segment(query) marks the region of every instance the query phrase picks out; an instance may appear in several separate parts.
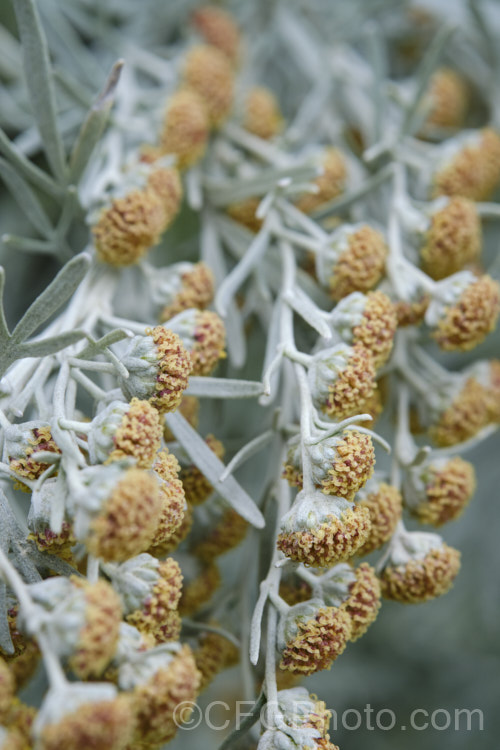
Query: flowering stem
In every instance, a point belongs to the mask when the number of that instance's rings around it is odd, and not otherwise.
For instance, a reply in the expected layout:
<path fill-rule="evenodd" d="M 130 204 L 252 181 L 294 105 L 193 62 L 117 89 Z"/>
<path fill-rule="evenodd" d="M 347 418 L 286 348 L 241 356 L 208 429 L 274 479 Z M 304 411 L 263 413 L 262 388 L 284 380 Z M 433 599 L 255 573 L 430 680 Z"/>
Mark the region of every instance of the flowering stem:
<path fill-rule="evenodd" d="M 220 481 L 224 481 L 235 469 L 261 450 L 266 445 L 272 440 L 275 434 L 275 430 L 268 430 L 250 441 L 237 452 L 226 466 L 220 477 Z"/>
<path fill-rule="evenodd" d="M 279 558 L 279 552 L 275 542 L 272 557 L 268 573 L 265 579 L 260 582 L 260 593 L 252 617 L 250 643 L 250 660 L 252 664 L 256 665 L 259 657 L 260 643 L 261 639 L 261 625 L 264 609 L 271 590 L 278 592 L 281 575 L 281 568 L 277 565 Z M 275 539 L 279 535 L 281 520 L 284 514 L 288 510 L 290 503 L 290 489 L 285 479 L 279 479 L 277 491 L 276 525 L 275 534 Z M 285 461 L 285 451 L 283 450 L 280 465 Z M 266 659 L 267 661 L 269 648 L 266 652 Z M 273 644 L 273 652 L 275 645 Z"/>
<path fill-rule="evenodd" d="M 240 669 L 244 699 L 251 702 L 254 698 L 255 694 L 254 676 L 249 656 L 251 620 L 251 599 L 255 591 L 255 578 L 256 570 L 252 563 L 258 543 L 256 532 L 251 528 L 242 546 L 243 550 L 239 577 L 237 585 L 240 592 L 239 600 L 240 634 Z"/>
<path fill-rule="evenodd" d="M 336 434 L 351 425 L 357 425 L 358 422 L 363 421 L 372 421 L 373 417 L 369 414 L 365 413 L 346 418 L 339 422 L 326 422 L 315 416 L 314 421 L 315 426 L 319 428 L 322 432 L 320 435 L 310 438 L 309 443 L 310 445 L 316 444 L 321 441 Z"/>
<path fill-rule="evenodd" d="M 114 374 L 118 371 L 114 364 L 96 361 L 91 361 L 79 359 L 76 357 L 69 357 L 67 361 L 69 365 L 86 370 Z"/>
<path fill-rule="evenodd" d="M 99 401 L 107 399 L 108 393 L 102 389 L 96 384 L 77 369 L 72 369 L 71 373 L 71 377 L 84 387 L 87 391 L 94 399 Z"/>
<path fill-rule="evenodd" d="M 99 578 L 99 571 L 100 563 L 99 559 L 92 556 L 93 555 L 88 555 L 87 562 L 87 578 L 90 583 L 96 583 Z"/>
<path fill-rule="evenodd" d="M 217 310 L 222 317 L 226 316 L 229 304 L 238 290 L 258 263 L 262 260 L 269 246 L 271 227 L 274 220 L 274 212 L 270 211 L 267 216 L 262 227 L 248 248 L 242 259 L 232 270 L 226 277 L 217 292 L 215 300 L 215 306 Z"/>
<path fill-rule="evenodd" d="M 269 599 L 278 612 L 282 615 L 286 614 L 290 607 L 282 598 L 276 591 L 270 590 L 269 593 Z"/>
<path fill-rule="evenodd" d="M 313 357 L 304 353 L 300 352 L 296 348 L 287 347 L 282 353 L 294 362 L 303 366 L 303 367 L 307 367 L 311 364 Z"/>
<path fill-rule="evenodd" d="M 87 434 L 91 431 L 92 427 L 91 422 L 81 422 L 74 420 L 60 418 L 59 422 L 59 426 L 65 430 L 70 430 L 81 433 Z"/>
<path fill-rule="evenodd" d="M 407 386 L 404 382 L 398 381 L 397 388 L 397 425 L 395 441 L 395 452 L 393 466 L 393 477 L 397 482 L 393 482 L 397 488 L 400 484 L 400 469 L 401 465 L 409 465 L 414 459 L 417 453 L 417 449 L 409 428 L 409 390 Z"/>
<path fill-rule="evenodd" d="M 265 672 L 265 690 L 267 701 L 270 705 L 277 704 L 278 693 L 276 681 L 276 637 L 277 633 L 278 611 L 273 607 L 268 608 L 267 635 Z"/>
<path fill-rule="evenodd" d="M 105 315 L 101 314 L 98 319 L 102 324 L 111 329 L 117 328 L 121 328 L 134 334 L 139 335 L 144 335 L 147 327 L 147 323 L 140 323 L 112 315 Z"/>
<path fill-rule="evenodd" d="M 301 433 L 302 465 L 303 473 L 303 488 L 305 492 L 310 492 L 314 490 L 314 484 L 312 476 L 312 466 L 309 453 L 307 449 L 308 442 L 311 438 L 312 418 L 312 406 L 309 388 L 305 371 L 300 364 L 296 364 L 294 369 L 300 391 L 301 411 L 301 417 L 300 419 Z"/>

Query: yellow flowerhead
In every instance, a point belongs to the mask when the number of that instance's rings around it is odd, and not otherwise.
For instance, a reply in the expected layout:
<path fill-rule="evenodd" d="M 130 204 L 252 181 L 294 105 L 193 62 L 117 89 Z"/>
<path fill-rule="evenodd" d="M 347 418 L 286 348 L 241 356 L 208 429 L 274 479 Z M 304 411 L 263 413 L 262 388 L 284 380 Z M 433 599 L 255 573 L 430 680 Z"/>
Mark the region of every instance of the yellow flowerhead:
<path fill-rule="evenodd" d="M 210 5 L 205 5 L 194 11 L 192 15 L 192 20 L 195 28 L 208 45 L 212 45 L 224 53 L 232 64 L 236 64 L 239 56 L 241 41 L 241 36 L 237 25 L 232 15 L 218 6 Z"/>
<path fill-rule="evenodd" d="M 432 213 L 430 225 L 425 237 L 425 242 L 420 250 L 424 271 L 437 281 L 463 269 L 468 264 L 476 262 L 480 254 L 482 241 L 481 232 L 481 222 L 474 202 L 461 196 L 453 196 L 443 206 Z"/>
<path fill-rule="evenodd" d="M 280 668 L 295 673 L 307 675 L 329 668 L 335 659 L 343 653 L 352 633 L 351 618 L 345 608 L 318 606 L 319 602 L 312 601 L 292 607 L 283 618 L 285 622 L 281 624 L 282 655 L 280 663 Z"/>
<path fill-rule="evenodd" d="M 250 89 L 247 95 L 245 102 L 245 110 L 243 123 L 243 127 L 251 133 L 265 140 L 269 140 L 278 134 L 283 129 L 283 118 L 276 98 L 270 89 L 260 86 L 255 86 Z"/>
<path fill-rule="evenodd" d="M 332 298 L 337 302 L 354 291 L 368 292 L 379 282 L 383 274 L 388 250 L 385 240 L 380 232 L 367 224 L 343 225 L 336 230 L 326 251 L 316 254 L 316 269 L 319 280 L 329 291 Z"/>
<path fill-rule="evenodd" d="M 371 479 L 360 492 L 357 499 L 359 506 L 368 510 L 371 527 L 367 539 L 357 553 L 361 557 L 378 549 L 390 539 L 402 514 L 402 497 L 397 488 L 386 483 Z"/>
<path fill-rule="evenodd" d="M 323 170 L 322 174 L 316 178 L 313 182 L 317 189 L 316 193 L 306 193 L 299 198 L 296 203 L 297 208 L 307 214 L 311 213 L 325 203 L 337 197 L 344 191 L 347 177 L 347 168 L 345 160 L 340 150 L 336 148 L 330 147 L 325 149 L 320 155 L 318 161 Z"/>
<path fill-rule="evenodd" d="M 216 47 L 209 45 L 197 45 L 190 50 L 185 61 L 183 78 L 187 87 L 195 91 L 202 99 L 206 108 L 211 126 L 218 127 L 228 116 L 233 103 L 234 89 L 234 73 L 227 56 Z"/>
<path fill-rule="evenodd" d="M 200 160 L 204 154 L 210 133 L 210 125 L 206 105 L 200 95 L 194 90 L 183 88 L 173 94 L 168 102 L 163 127 L 160 136 L 160 154 L 174 154 L 177 158 L 177 165 L 181 169 L 191 166 Z"/>
<path fill-rule="evenodd" d="M 440 195 L 461 196 L 476 201 L 487 200 L 495 189 L 500 179 L 500 137 L 493 128 L 485 128 L 478 131 L 472 131 L 455 140 L 452 148 L 447 144 L 442 163 L 434 174 L 432 190 L 433 197 Z"/>

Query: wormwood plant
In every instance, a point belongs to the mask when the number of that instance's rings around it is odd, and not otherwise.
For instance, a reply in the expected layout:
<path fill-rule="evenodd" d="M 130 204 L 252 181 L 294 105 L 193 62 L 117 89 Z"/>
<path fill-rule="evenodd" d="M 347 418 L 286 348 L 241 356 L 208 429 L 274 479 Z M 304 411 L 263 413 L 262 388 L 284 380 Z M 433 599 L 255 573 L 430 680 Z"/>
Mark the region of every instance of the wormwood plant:
<path fill-rule="evenodd" d="M 157 0 L 11 0 L 16 24 L 1 30 L 0 178 L 19 208 L 19 233 L 3 234 L 4 257 L 21 256 L 28 271 L 35 255 L 59 264 L 60 270 L 13 327 L 0 307 L 1 526 L 0 531 L 0 747 L 5 748 L 128 750 L 159 747 L 173 738 L 198 696 L 220 670 L 238 664 L 241 698 L 254 703 L 249 716 L 220 747 L 331 748 L 328 710 L 298 681 L 331 665 L 375 621 L 383 597 L 405 603 L 423 602 L 448 592 L 460 568 L 460 553 L 433 530 L 459 517 L 475 493 L 474 468 L 461 456 L 496 430 L 500 421 L 500 361 L 477 359 L 451 371 L 439 353 L 472 351 L 494 329 L 500 310 L 498 266 L 482 253 L 482 223 L 499 219 L 498 56 L 480 3 L 470 2 L 466 26 L 450 25 L 403 2 L 233 3 L 231 9 Z M 33 708 L 14 696 L 31 680 L 41 661 L 49 686 Z M 375 470 L 375 446 L 391 454 L 389 472 Z M 408 531 L 402 511 L 425 526 Z M 383 411 L 382 436 L 371 429 Z"/>

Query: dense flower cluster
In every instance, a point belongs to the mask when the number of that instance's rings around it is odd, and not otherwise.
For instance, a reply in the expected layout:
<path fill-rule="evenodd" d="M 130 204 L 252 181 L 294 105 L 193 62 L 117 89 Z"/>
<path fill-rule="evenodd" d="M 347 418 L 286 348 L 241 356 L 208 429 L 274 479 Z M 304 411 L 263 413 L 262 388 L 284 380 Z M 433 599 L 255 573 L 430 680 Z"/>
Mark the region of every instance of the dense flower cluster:
<path fill-rule="evenodd" d="M 339 750 L 329 739 L 327 706 L 304 688 L 281 689 L 330 666 L 376 621 L 383 599 L 414 605 L 446 594 L 460 571 L 460 553 L 435 533 L 406 529 L 403 518 L 440 528 L 462 516 L 477 489 L 474 465 L 460 456 L 500 426 L 500 361 L 491 359 L 459 361 L 494 333 L 500 313 L 500 285 L 484 220 L 499 220 L 500 133 L 496 131 L 498 62 L 477 48 L 476 34 L 445 36 L 434 14 L 412 15 L 392 2 L 374 12 L 367 2 L 351 16 L 337 3 L 319 0 L 306 10 L 296 2 L 213 5 L 151 1 L 148 13 L 134 0 L 97 12 L 85 0 L 55 0 L 38 15 L 39 0 L 14 4 L 18 38 L 4 32 L 13 60 L 25 60 L 0 81 L 3 126 L 1 176 L 30 228 L 1 236 L 5 249 L 41 255 L 41 264 L 17 264 L 44 274 L 63 267 L 11 331 L 18 307 L 0 312 L 0 743 L 7 750 L 152 750 L 169 742 L 218 674 L 236 665 L 234 698 L 255 698 L 254 715 L 268 702 L 257 750 Z M 83 122 L 77 120 L 113 49 L 121 57 Z M 29 708 L 17 696 L 42 662 L 47 690 Z M 255 746 L 258 731 L 226 740 Z M 451 39 L 445 67 L 438 67 L 444 39 Z M 487 36 L 488 26 L 473 3 L 479 32 Z M 43 25 L 58 18 L 46 41 Z M 70 44 L 53 45 L 66 32 Z"/>

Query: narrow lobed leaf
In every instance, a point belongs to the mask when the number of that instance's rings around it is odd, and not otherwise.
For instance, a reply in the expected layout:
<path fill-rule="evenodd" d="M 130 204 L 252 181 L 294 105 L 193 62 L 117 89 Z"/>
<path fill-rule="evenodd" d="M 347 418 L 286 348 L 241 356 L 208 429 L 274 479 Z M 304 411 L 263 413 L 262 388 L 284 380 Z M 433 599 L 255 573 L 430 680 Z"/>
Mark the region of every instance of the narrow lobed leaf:
<path fill-rule="evenodd" d="M 203 376 L 191 376 L 189 379 L 189 385 L 186 391 L 186 395 L 190 395 L 198 397 L 203 397 L 223 399 L 227 399 L 250 398 L 259 396 L 263 392 L 262 383 L 256 381 L 252 381 L 224 378 L 215 378 Z"/>
<path fill-rule="evenodd" d="M 265 524 L 264 517 L 252 499 L 232 476 L 220 482 L 220 477 L 225 469 L 224 464 L 218 459 L 198 433 L 179 412 L 166 414 L 166 421 L 171 431 L 182 446 L 194 464 L 200 470 L 213 486 L 214 491 L 218 493 L 235 511 L 256 528 L 263 528 Z"/>
<path fill-rule="evenodd" d="M 19 173 L 18 169 L 2 158 L 0 158 L 0 177 L 7 187 L 15 200 L 28 220 L 37 231 L 46 238 L 50 238 L 53 234 L 53 227 L 45 211 L 34 193 L 25 180 Z"/>
<path fill-rule="evenodd" d="M 18 344 L 25 340 L 45 322 L 50 318 L 52 314 L 64 304 L 76 289 L 84 277 L 90 265 L 90 255 L 83 253 L 74 258 L 65 265 L 49 285 L 32 304 L 15 328 L 12 334 L 13 341 Z"/>
<path fill-rule="evenodd" d="M 47 158 L 52 171 L 60 182 L 64 182 L 66 169 L 63 145 L 57 122 L 56 105 L 53 78 L 50 63 L 47 42 L 42 28 L 38 11 L 34 0 L 14 0 L 14 6 L 23 52 L 23 64 L 26 82 L 30 93 L 30 101 Z"/>
<path fill-rule="evenodd" d="M 82 126 L 70 157 L 70 182 L 75 183 L 80 179 L 97 144 L 103 132 L 112 106 L 115 89 L 118 84 L 124 60 L 118 60 L 113 67 L 103 90 L 90 110 Z"/>
<path fill-rule="evenodd" d="M 23 343 L 15 347 L 16 359 L 28 357 L 44 357 L 53 354 L 78 342 L 86 335 L 84 331 L 76 330 L 63 333 L 55 336 L 33 341 Z"/>

